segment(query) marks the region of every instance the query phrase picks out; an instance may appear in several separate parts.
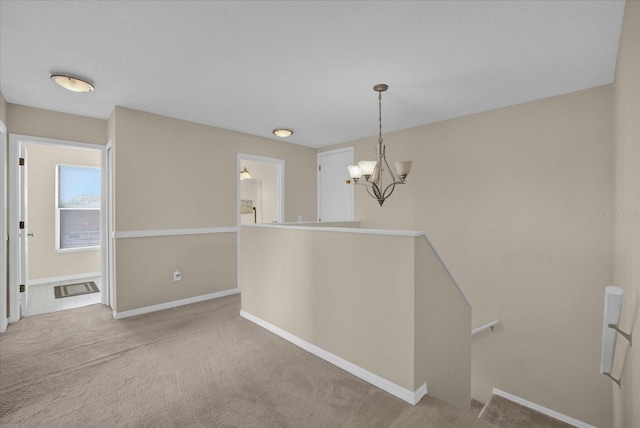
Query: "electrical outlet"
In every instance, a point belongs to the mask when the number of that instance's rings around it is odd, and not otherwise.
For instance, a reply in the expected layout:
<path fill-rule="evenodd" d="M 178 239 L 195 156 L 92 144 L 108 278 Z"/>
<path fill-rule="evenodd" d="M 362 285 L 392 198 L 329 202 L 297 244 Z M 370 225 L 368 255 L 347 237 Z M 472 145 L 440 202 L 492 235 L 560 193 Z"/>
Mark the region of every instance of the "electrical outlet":
<path fill-rule="evenodd" d="M 174 271 L 173 276 L 174 282 L 181 281 L 181 270 L 178 268 Z"/>

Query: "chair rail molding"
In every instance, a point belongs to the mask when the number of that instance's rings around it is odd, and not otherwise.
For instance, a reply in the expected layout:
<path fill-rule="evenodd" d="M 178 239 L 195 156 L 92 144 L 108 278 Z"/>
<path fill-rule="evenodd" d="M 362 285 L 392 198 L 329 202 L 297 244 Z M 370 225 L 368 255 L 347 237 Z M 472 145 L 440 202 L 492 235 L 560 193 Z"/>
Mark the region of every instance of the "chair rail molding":
<path fill-rule="evenodd" d="M 130 238 L 140 238 L 149 237 L 170 236 L 189 235 L 204 234 L 229 233 L 235 233 L 239 230 L 237 226 L 233 226 L 229 227 L 220 227 L 200 228 L 178 229 L 145 230 L 129 231 L 113 231 L 113 238 L 117 239 Z"/>

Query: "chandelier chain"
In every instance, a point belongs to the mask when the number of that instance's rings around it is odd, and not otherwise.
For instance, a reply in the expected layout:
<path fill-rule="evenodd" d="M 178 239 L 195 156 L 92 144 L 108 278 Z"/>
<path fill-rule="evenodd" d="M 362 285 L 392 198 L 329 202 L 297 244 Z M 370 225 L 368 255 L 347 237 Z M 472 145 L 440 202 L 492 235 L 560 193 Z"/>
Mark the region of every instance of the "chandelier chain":
<path fill-rule="evenodd" d="M 379 92 L 378 100 L 379 102 L 379 138 L 378 142 L 381 143 L 382 143 L 382 115 L 381 110 L 382 112 L 382 105 L 381 107 L 382 101 L 382 92 Z"/>

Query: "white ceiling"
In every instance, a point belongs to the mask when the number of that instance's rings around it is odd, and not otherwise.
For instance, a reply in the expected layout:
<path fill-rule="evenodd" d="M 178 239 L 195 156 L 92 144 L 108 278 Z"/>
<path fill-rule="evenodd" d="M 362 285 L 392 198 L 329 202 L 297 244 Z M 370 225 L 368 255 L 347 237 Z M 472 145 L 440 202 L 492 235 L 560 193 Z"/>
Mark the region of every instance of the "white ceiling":
<path fill-rule="evenodd" d="M 0 1 L 0 89 L 8 102 L 105 119 L 117 105 L 270 138 L 275 127 L 291 127 L 296 133 L 285 141 L 317 148 L 373 135 L 378 135 L 377 93 L 371 89 L 376 83 L 388 83 L 389 89 L 383 96 L 383 133 L 596 86 L 613 82 L 624 1 L 372 1 L 282 1 L 207 2 L 203 1 Z M 65 91 L 48 79 L 51 72 L 65 72 L 89 78 L 97 86 L 93 93 L 81 94 Z"/>

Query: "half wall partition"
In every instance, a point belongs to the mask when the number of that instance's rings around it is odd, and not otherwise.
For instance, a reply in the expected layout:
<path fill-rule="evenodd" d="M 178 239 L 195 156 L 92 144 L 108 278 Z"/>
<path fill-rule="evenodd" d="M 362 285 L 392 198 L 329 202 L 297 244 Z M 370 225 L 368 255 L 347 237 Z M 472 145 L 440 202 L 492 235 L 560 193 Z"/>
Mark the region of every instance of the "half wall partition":
<path fill-rule="evenodd" d="M 241 315 L 311 352 L 388 392 L 414 405 L 427 393 L 464 409 L 470 405 L 471 305 L 426 237 L 423 232 L 371 230 L 354 228 L 316 227 L 289 225 L 249 225 L 241 227 Z"/>

